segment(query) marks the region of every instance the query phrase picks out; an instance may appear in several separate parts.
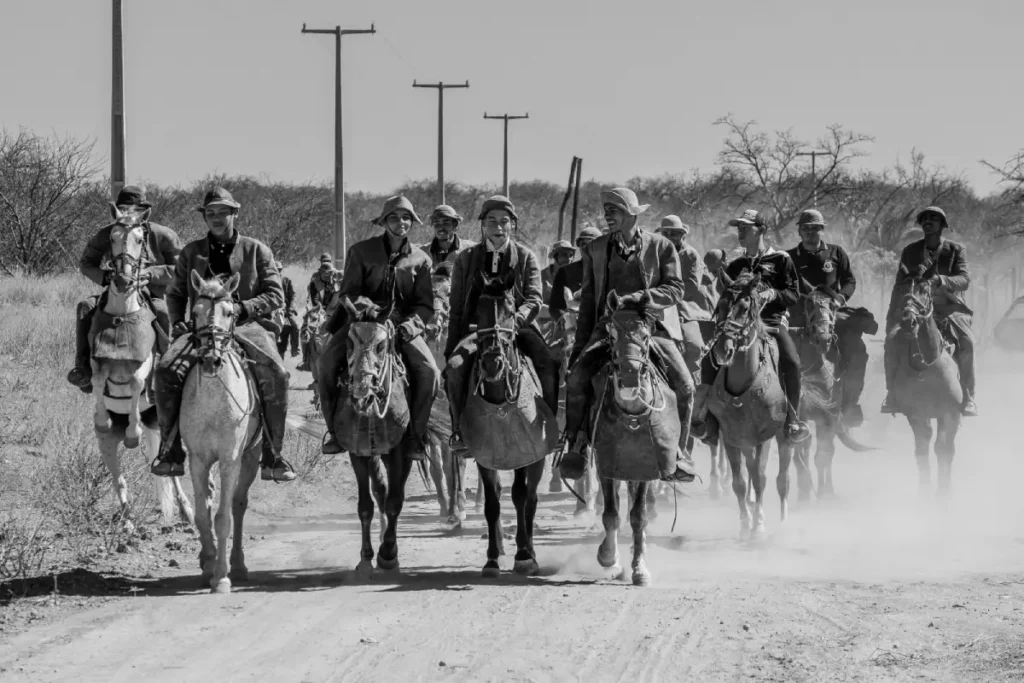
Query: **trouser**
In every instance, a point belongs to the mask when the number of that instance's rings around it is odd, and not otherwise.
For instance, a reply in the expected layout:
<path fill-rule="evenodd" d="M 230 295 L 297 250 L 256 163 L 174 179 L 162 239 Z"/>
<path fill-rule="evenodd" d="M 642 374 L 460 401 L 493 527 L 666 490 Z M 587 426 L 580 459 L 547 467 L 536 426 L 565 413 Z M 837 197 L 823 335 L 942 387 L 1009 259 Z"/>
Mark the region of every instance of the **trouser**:
<path fill-rule="evenodd" d="M 277 351 L 272 334 L 254 322 L 237 327 L 234 332 L 234 338 L 243 349 L 248 359 L 260 393 L 263 414 L 269 434 L 263 441 L 263 466 L 273 466 L 276 454 L 281 455 L 286 424 L 288 401 L 288 374 Z M 185 334 L 174 341 L 157 365 L 156 405 L 161 433 L 161 452 L 167 452 L 170 462 L 184 462 L 184 454 L 179 431 L 170 445 L 167 440 L 179 416 L 181 395 L 187 376 L 199 359 L 198 346 L 190 335 Z"/>
<path fill-rule="evenodd" d="M 453 432 L 460 432 L 461 416 L 469 396 L 473 362 L 479 349 L 478 339 L 470 337 L 457 346 L 448 360 L 444 374 Z M 523 355 L 530 359 L 538 377 L 544 401 L 556 416 L 558 410 L 559 364 L 540 334 L 533 327 L 525 327 L 520 329 L 516 337 L 516 345 Z"/>
<path fill-rule="evenodd" d="M 838 317 L 835 324 L 836 344 L 838 355 L 836 366 L 836 376 L 841 379 L 843 388 L 842 401 L 842 407 L 846 408 L 858 404 L 864 388 L 868 357 L 866 345 L 863 340 L 860 328 L 848 318 Z"/>
<path fill-rule="evenodd" d="M 799 354 L 787 328 L 779 327 L 776 332 L 771 333 L 776 339 L 779 352 L 779 370 L 780 380 L 788 403 L 787 412 L 787 422 L 795 421 L 799 414 L 801 383 L 800 375 L 801 369 Z M 708 353 L 704 358 L 701 365 L 701 384 L 714 384 L 719 368 L 713 361 L 712 354 Z"/>
<path fill-rule="evenodd" d="M 439 388 L 440 373 L 429 348 L 422 334 L 407 342 L 402 341 L 400 337 L 396 338 L 396 346 L 405 364 L 410 386 L 410 432 L 412 436 L 423 439 L 427 433 L 434 397 Z M 340 392 L 339 381 L 346 382 L 348 374 L 347 353 L 349 325 L 345 323 L 330 339 L 320 359 L 320 373 L 317 378 L 322 408 L 328 430 L 334 435 L 334 414 Z"/>
<path fill-rule="evenodd" d="M 700 324 L 700 321 L 694 320 L 683 322 L 681 329 L 683 338 L 682 345 L 682 352 L 686 366 L 692 375 L 700 369 L 701 354 L 704 342 Z"/>
<path fill-rule="evenodd" d="M 957 311 L 937 320 L 941 326 L 944 319 L 948 328 L 948 332 L 954 343 L 954 351 L 953 356 L 958 366 L 960 378 L 960 384 L 965 401 L 975 399 L 974 337 L 971 326 L 972 322 L 972 315 Z M 891 391 L 892 385 L 899 362 L 894 347 L 894 340 L 891 335 L 887 334 L 884 350 L 884 363 L 886 388 L 887 392 Z"/>
<path fill-rule="evenodd" d="M 592 378 L 610 359 L 605 346 L 594 346 L 604 336 L 598 331 L 593 336 L 570 370 L 567 380 L 566 419 L 566 435 L 573 440 L 585 423 L 595 397 Z M 694 391 L 693 378 L 678 347 L 678 342 L 669 338 L 659 331 L 652 338 L 652 351 L 657 354 L 666 372 L 669 388 L 676 394 L 680 425 L 679 447 L 682 452 L 687 453 Z"/>
<path fill-rule="evenodd" d="M 298 322 L 294 316 L 285 317 L 285 324 L 277 340 L 277 346 L 279 354 L 283 358 L 287 350 L 290 342 L 293 355 L 297 354 L 299 350 L 300 344 L 299 332 L 300 328 Z"/>
<path fill-rule="evenodd" d="M 75 367 L 91 372 L 90 356 L 91 352 L 89 337 L 95 312 L 98 308 L 102 295 L 95 295 L 81 301 L 76 305 L 76 340 Z M 156 317 L 153 326 L 159 326 L 165 336 L 169 334 L 169 319 L 165 301 L 161 298 L 149 298 L 150 307 Z M 158 341 L 160 336 L 158 331 Z"/>

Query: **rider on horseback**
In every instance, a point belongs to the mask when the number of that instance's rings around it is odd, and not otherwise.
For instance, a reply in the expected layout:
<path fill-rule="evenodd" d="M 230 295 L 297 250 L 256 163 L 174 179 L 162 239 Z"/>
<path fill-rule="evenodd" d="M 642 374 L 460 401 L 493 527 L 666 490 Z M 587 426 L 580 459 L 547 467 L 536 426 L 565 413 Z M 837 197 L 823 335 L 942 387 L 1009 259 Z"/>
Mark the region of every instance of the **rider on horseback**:
<path fill-rule="evenodd" d="M 401 195 L 387 198 L 380 215 L 371 222 L 385 228 L 385 234 L 357 242 L 349 250 L 340 295 L 353 301 L 362 296 L 389 311 L 396 330 L 396 345 L 408 373 L 411 397 L 411 419 L 406 435 L 411 457 L 418 460 L 425 456 L 425 438 L 435 393 L 438 389 L 439 371 L 423 335 L 424 330 L 434 314 L 430 256 L 409 242 L 408 235 L 413 223 L 421 223 L 410 201 Z M 347 375 L 347 352 L 350 323 L 346 309 L 340 306 L 323 327 L 333 335 L 323 353 L 318 383 L 329 437 L 322 447 L 324 454 L 337 454 L 343 450 L 334 431 L 334 416 L 339 394 L 339 377 Z"/>
<path fill-rule="evenodd" d="M 575 249 L 572 244 L 565 240 L 559 240 L 553 244 L 549 256 L 554 261 L 541 271 L 542 293 L 542 300 L 544 304 L 549 304 L 552 295 L 554 279 L 559 271 L 568 265 L 572 260 L 575 255 Z"/>
<path fill-rule="evenodd" d="M 558 320 L 568 308 L 568 303 L 565 299 L 565 290 L 575 293 L 581 289 L 583 284 L 583 260 L 575 260 L 558 269 L 551 284 L 551 293 L 548 305 L 550 315 L 554 320 Z M 596 228 L 587 226 L 576 237 L 576 248 L 582 250 L 596 238 L 601 236 L 601 232 Z"/>
<path fill-rule="evenodd" d="M 959 369 L 963 400 L 960 413 L 965 416 L 976 416 L 974 360 L 974 340 L 971 324 L 973 311 L 966 305 L 962 293 L 969 289 L 970 275 L 964 247 L 941 236 L 948 223 L 946 214 L 940 207 L 930 206 L 917 213 L 916 222 L 923 230 L 925 237 L 908 245 L 903 249 L 886 320 L 887 335 L 884 350 L 884 362 L 887 394 L 880 412 L 891 414 L 898 412 L 899 406 L 894 405 L 891 396 L 892 381 L 898 365 L 898 360 L 891 351 L 889 333 L 898 322 L 900 299 L 908 281 L 934 268 L 931 280 L 935 319 L 955 343 L 954 358 Z"/>
<path fill-rule="evenodd" d="M 343 271 L 334 268 L 332 254 L 324 252 L 319 258 L 320 264 L 319 269 L 313 273 L 307 288 L 308 298 L 308 304 L 310 308 L 321 307 L 329 314 L 333 312 L 339 299 L 337 292 L 338 286 L 343 278 Z M 296 368 L 300 371 L 309 371 L 309 343 L 302 344 L 302 361 Z M 309 338 L 308 329 L 308 320 L 304 320 L 301 331 L 303 338 Z"/>
<path fill-rule="evenodd" d="M 182 248 L 180 237 L 170 228 L 146 221 L 148 261 L 142 276 L 148 279 L 147 287 L 149 296 L 145 296 L 155 316 L 154 327 L 159 327 L 165 338 L 169 334 L 170 328 L 164 294 L 173 277 L 174 265 Z M 94 315 L 100 301 L 100 295 L 94 295 L 78 303 L 77 307 L 75 367 L 67 374 L 68 381 L 86 393 L 92 393 L 92 370 L 90 362 L 91 351 L 89 337 Z M 111 226 L 106 226 L 97 232 L 86 245 L 79 264 L 80 272 L 98 285 L 106 287 L 114 272 L 103 268 L 104 261 L 109 259 Z M 134 186 L 126 186 L 119 193 L 115 204 L 121 211 L 132 207 L 151 208 L 142 189 Z"/>
<path fill-rule="evenodd" d="M 151 473 L 160 476 L 181 476 L 184 472 L 185 451 L 176 428 L 183 389 L 189 372 L 199 360 L 200 348 L 185 318 L 191 311 L 196 295 L 190 275 L 194 269 L 205 280 L 217 275 L 225 281 L 236 273 L 242 278 L 235 293 L 233 338 L 243 349 L 256 380 L 261 398 L 265 431 L 262 443 L 262 480 L 291 481 L 296 476 L 290 464 L 281 457 L 288 406 L 288 374 L 274 342 L 275 323 L 270 319 L 274 312 L 285 304 L 281 278 L 270 248 L 258 240 L 240 234 L 234 225 L 240 206 L 225 188 L 215 187 L 207 192 L 198 211 L 202 213 L 209 231 L 206 236 L 186 245 L 177 261 L 172 282 L 167 292 L 168 311 L 175 340 L 157 365 L 156 399 L 161 435 L 161 451 L 151 465 Z"/>
<path fill-rule="evenodd" d="M 570 361 L 571 370 L 567 379 L 566 428 L 559 446 L 559 452 L 569 447 L 560 464 L 561 475 L 568 479 L 580 479 L 588 467 L 588 437 L 580 433 L 595 397 L 591 379 L 609 359 L 606 327 L 597 323 L 611 312 L 607 308 L 607 294 L 613 290 L 627 303 L 638 301 L 647 293 L 659 319 L 652 340 L 652 347 L 666 372 L 669 386 L 679 397 L 691 398 L 694 391 L 693 381 L 678 346 L 682 339 L 677 307 L 684 297 L 678 254 L 670 241 L 659 235 L 641 231 L 637 225 L 637 216 L 647 209 L 649 205 L 640 205 L 634 192 L 624 187 L 601 191 L 604 216 L 611 232 L 592 241 L 583 251 L 583 286 L 576 338 Z M 679 399 L 677 403 L 682 428 L 677 456 L 676 470 L 665 478 L 670 480 L 693 481 L 696 469 L 687 451 L 688 426 L 692 401 Z"/>
<path fill-rule="evenodd" d="M 764 238 L 768 224 L 756 210 L 745 210 L 740 217 L 729 221 L 729 225 L 738 227 L 740 245 L 745 248 L 745 254 L 729 263 L 725 270 L 724 279 L 730 281 L 747 271 L 761 276 L 762 288 L 759 293 L 762 302 L 761 319 L 777 342 L 779 354 L 779 374 L 788 405 L 784 428 L 786 438 L 792 442 L 801 442 L 810 436 L 807 424 L 798 419 L 801 385 L 799 354 L 788 332 L 787 325 L 787 310 L 799 301 L 798 274 L 789 254 L 765 245 Z M 700 405 L 694 409 L 694 435 L 710 444 L 718 443 L 718 426 L 717 418 L 707 410 L 707 402 L 710 392 L 702 393 Z M 718 371 L 711 354 L 706 354 L 701 362 L 701 384 L 709 386 L 715 382 Z"/>
<path fill-rule="evenodd" d="M 800 293 L 805 295 L 816 289 L 821 289 L 831 295 L 839 307 L 834 328 L 836 339 L 835 347 L 838 352 L 835 374 L 843 383 L 841 410 L 844 423 L 850 427 L 858 426 L 864 421 L 859 401 L 863 388 L 868 359 L 866 346 L 861 338 L 862 326 L 859 312 L 845 306 L 856 290 L 857 283 L 847 254 L 841 246 L 827 243 L 821 238 L 826 224 L 821 213 L 815 210 L 806 210 L 801 213 L 797 223 L 802 243 L 787 252 L 795 265 L 800 279 Z M 807 324 L 804 306 L 795 305 L 789 309 L 790 327 L 803 327 Z"/>
<path fill-rule="evenodd" d="M 443 263 L 450 269 L 461 252 L 475 245 L 473 241 L 458 237 L 457 230 L 464 217 L 456 212 L 454 208 L 448 205 L 439 205 L 431 213 L 428 219 L 429 223 L 434 230 L 435 236 L 429 244 L 419 246 L 430 256 L 435 273 Z"/>
<path fill-rule="evenodd" d="M 683 341 L 683 353 L 687 366 L 692 374 L 698 371 L 704 342 L 700 322 L 711 320 L 711 309 L 703 283 L 703 264 L 696 249 L 685 241 L 691 228 L 674 215 L 667 215 L 661 221 L 660 227 L 655 231 L 671 241 L 679 254 L 681 278 L 684 285 L 684 300 L 678 304 Z"/>
<path fill-rule="evenodd" d="M 461 253 L 455 262 L 450 299 L 450 321 L 445 356 L 447 363 L 445 374 L 452 424 L 451 449 L 464 455 L 467 450 L 460 431 L 461 419 L 469 394 L 469 384 L 474 359 L 478 348 L 476 335 L 469 329 L 480 293 L 477 284 L 477 272 L 503 279 L 512 273 L 515 303 L 516 345 L 523 355 L 530 359 L 540 382 L 544 400 L 555 415 L 558 407 L 558 365 L 533 322 L 541 306 L 540 270 L 535 253 L 511 238 L 519 220 L 513 205 L 505 196 L 495 195 L 485 201 L 479 216 L 485 241 Z"/>

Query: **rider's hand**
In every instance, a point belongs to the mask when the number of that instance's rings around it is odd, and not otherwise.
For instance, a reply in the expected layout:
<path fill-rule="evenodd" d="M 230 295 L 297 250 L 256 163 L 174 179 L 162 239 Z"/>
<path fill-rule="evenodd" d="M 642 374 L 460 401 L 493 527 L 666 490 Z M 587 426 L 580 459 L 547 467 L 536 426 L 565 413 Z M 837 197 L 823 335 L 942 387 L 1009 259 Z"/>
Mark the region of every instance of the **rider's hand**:
<path fill-rule="evenodd" d="M 406 343 L 412 341 L 415 337 L 419 335 L 420 331 L 415 322 L 411 320 L 406 320 L 406 321 L 398 325 L 397 330 L 402 341 Z"/>
<path fill-rule="evenodd" d="M 758 295 L 764 304 L 769 303 L 775 300 L 778 296 L 778 292 L 774 289 L 770 288 L 766 288 L 766 289 L 759 291 Z"/>
<path fill-rule="evenodd" d="M 515 329 L 518 330 L 526 326 L 526 316 L 520 314 L 516 314 L 513 319 Z"/>
<path fill-rule="evenodd" d="M 246 315 L 244 307 L 239 303 L 233 303 L 233 311 L 236 322 L 241 322 L 245 319 Z"/>
<path fill-rule="evenodd" d="M 174 340 L 185 334 L 189 333 L 189 328 L 187 324 L 183 321 L 179 321 L 174 324 L 171 330 L 171 339 Z"/>

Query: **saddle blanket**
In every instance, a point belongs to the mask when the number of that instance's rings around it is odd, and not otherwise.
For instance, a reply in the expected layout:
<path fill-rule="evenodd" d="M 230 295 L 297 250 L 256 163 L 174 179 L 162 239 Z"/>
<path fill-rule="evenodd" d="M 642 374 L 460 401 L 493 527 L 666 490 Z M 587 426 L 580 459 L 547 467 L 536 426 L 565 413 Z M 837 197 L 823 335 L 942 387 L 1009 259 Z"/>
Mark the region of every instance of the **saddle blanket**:
<path fill-rule="evenodd" d="M 137 311 L 123 316 L 115 316 L 98 309 L 94 315 L 90 334 L 93 359 L 98 359 L 143 362 L 153 353 L 156 337 L 156 333 L 152 326 L 156 316 L 148 308 L 144 307 Z"/>
<path fill-rule="evenodd" d="M 787 411 L 787 403 L 778 372 L 778 347 L 775 339 L 770 337 L 760 342 L 761 359 L 760 364 L 749 386 L 737 395 L 731 394 L 726 387 L 726 369 L 719 370 L 708 400 L 708 410 L 718 418 L 723 434 L 729 435 L 729 443 L 755 442 L 762 443 L 774 437 L 784 423 Z"/>

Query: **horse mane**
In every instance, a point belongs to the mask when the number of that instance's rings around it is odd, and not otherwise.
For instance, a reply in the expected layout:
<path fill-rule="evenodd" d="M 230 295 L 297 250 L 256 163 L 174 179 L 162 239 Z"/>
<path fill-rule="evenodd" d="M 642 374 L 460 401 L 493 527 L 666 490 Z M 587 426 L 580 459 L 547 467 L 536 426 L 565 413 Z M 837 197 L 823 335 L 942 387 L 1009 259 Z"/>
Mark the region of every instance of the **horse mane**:
<path fill-rule="evenodd" d="M 734 298 L 738 295 L 743 294 L 749 291 L 756 276 L 756 275 L 748 271 L 740 274 L 727 285 L 724 294 L 731 295 L 730 299 Z"/>
<path fill-rule="evenodd" d="M 635 312 L 642 321 L 649 325 L 653 325 L 658 318 L 655 309 L 652 304 L 652 299 L 649 293 L 645 291 L 638 301 L 626 301 L 620 304 L 620 310 Z"/>

